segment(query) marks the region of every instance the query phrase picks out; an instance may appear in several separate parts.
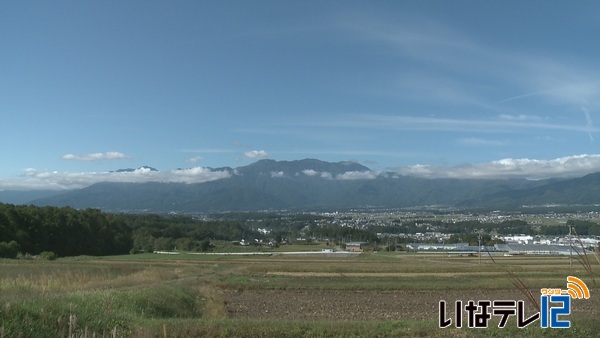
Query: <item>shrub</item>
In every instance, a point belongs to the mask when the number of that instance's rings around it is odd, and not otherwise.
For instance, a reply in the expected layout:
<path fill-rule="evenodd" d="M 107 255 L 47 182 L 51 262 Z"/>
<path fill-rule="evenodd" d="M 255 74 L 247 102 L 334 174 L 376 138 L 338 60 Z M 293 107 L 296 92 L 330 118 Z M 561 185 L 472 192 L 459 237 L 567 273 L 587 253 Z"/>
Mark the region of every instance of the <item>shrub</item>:
<path fill-rule="evenodd" d="M 16 257 L 17 259 L 22 260 L 33 260 L 34 258 L 34 256 L 29 253 L 25 253 L 19 252 Z"/>
<path fill-rule="evenodd" d="M 200 243 L 200 250 L 203 252 L 207 252 L 212 246 L 209 240 L 207 238 Z"/>
<path fill-rule="evenodd" d="M 20 246 L 15 240 L 8 242 L 0 242 L 0 258 L 9 258 L 13 259 L 16 258 L 20 250 Z"/>
<path fill-rule="evenodd" d="M 57 259 L 57 255 L 54 252 L 50 251 L 44 251 L 40 253 L 40 257 L 42 258 L 50 261 L 55 260 Z"/>

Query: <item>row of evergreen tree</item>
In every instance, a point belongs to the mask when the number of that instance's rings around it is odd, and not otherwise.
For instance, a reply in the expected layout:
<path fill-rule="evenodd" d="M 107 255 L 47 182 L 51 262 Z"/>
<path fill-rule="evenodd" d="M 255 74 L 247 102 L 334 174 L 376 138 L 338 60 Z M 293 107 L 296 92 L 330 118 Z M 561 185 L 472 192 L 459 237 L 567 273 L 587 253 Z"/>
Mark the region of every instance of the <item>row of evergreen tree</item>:
<path fill-rule="evenodd" d="M 6 257 L 14 257 L 19 252 L 35 255 L 45 251 L 51 251 L 60 256 L 91 255 L 107 255 L 124 253 L 129 251 L 132 245 L 131 230 L 122 218 L 107 213 L 103 213 L 96 209 L 76 210 L 72 208 L 41 207 L 20 205 L 0 204 L 0 244 L 4 243 L 0 248 L 0 255 Z"/>

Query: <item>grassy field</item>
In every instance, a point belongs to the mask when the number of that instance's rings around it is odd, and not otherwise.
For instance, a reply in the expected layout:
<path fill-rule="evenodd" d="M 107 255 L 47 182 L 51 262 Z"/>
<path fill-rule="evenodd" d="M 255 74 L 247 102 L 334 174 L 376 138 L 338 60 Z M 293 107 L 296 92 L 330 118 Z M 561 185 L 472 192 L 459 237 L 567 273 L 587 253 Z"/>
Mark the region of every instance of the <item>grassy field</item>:
<path fill-rule="evenodd" d="M 494 262 L 489 258 L 467 257 L 397 253 L 371 253 L 350 257 L 335 257 L 294 255 L 246 256 L 170 255 L 147 254 L 107 257 L 87 257 L 65 258 L 54 261 L 32 260 L 0 260 L 0 337 L 192 337 L 196 336 L 227 337 L 299 337 L 429 336 L 438 337 L 502 336 L 597 336 L 600 332 L 600 297 L 590 275 L 574 258 L 572 268 L 567 257 L 497 257 Z M 524 329 L 516 329 L 516 318 L 510 318 L 504 329 L 438 328 L 438 306 L 441 299 L 451 304 L 456 300 L 476 300 L 527 299 L 510 279 L 512 273 L 539 299 L 539 288 L 565 288 L 567 275 L 579 276 L 590 287 L 592 296 L 589 300 L 573 300 L 570 329 L 541 329 L 538 321 Z M 600 282 L 600 267 L 594 259 L 592 268 L 596 282 Z M 540 310 L 528 303 L 526 312 L 530 315 Z M 498 319 L 495 315 L 490 322 L 491 327 L 497 325 Z"/>

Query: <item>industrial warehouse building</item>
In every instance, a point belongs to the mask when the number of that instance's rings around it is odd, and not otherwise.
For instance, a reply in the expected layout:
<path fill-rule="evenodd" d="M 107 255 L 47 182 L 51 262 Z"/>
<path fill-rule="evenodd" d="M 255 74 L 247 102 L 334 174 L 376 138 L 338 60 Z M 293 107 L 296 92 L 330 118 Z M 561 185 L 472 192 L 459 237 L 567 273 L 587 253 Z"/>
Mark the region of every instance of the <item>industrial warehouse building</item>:
<path fill-rule="evenodd" d="M 417 243 L 411 243 L 407 245 L 407 249 L 410 250 L 425 252 L 445 252 L 451 254 L 477 254 L 477 253 L 497 255 L 501 254 L 514 255 L 567 255 L 571 254 L 575 255 L 584 253 L 582 247 L 574 244 L 571 249 L 569 245 L 535 244 L 496 244 L 493 246 L 470 246 L 465 243 L 453 244 L 439 244 Z M 585 254 L 594 254 L 590 250 L 585 250 Z"/>
<path fill-rule="evenodd" d="M 573 245 L 572 248 L 567 245 L 558 245 L 536 244 L 496 244 L 495 246 L 498 251 L 506 252 L 507 254 L 516 255 L 568 255 L 572 253 L 574 255 L 583 254 L 583 249 L 579 246 Z M 586 254 L 593 254 L 593 252 L 586 250 Z"/>

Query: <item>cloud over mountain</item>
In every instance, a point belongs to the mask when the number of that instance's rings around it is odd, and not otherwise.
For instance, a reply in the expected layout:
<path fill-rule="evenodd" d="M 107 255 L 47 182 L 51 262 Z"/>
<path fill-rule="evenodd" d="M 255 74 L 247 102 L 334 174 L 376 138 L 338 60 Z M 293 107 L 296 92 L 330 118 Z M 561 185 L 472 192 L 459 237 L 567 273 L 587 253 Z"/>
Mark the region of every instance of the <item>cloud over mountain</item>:
<path fill-rule="evenodd" d="M 555 177 L 576 177 L 591 173 L 600 171 L 600 155 L 594 154 L 583 154 L 563 157 L 549 160 L 541 160 L 524 158 L 518 159 L 507 158 L 495 161 L 485 163 L 467 164 L 449 167 L 425 165 L 419 165 L 407 166 L 398 168 L 397 172 L 402 175 L 415 176 L 429 178 L 456 178 L 479 179 L 514 178 L 541 179 Z"/>
<path fill-rule="evenodd" d="M 365 172 L 357 171 L 351 171 L 336 175 L 336 179 L 341 180 L 362 180 L 366 179 L 370 180 L 378 177 L 379 173 L 372 171 L 363 171 Z"/>
<path fill-rule="evenodd" d="M 315 176 L 319 174 L 320 173 L 312 169 L 305 169 L 307 170 L 303 170 L 302 173 L 307 176 Z"/>
<path fill-rule="evenodd" d="M 272 171 L 271 173 L 271 177 L 274 178 L 280 178 L 285 176 L 283 171 Z"/>
<path fill-rule="evenodd" d="M 251 150 L 253 151 L 248 151 L 244 153 L 244 156 L 251 159 L 262 159 L 270 157 L 270 154 L 264 150 Z"/>
<path fill-rule="evenodd" d="M 523 178 L 527 179 L 562 178 L 580 177 L 591 173 L 600 172 L 600 154 L 582 154 L 547 160 L 523 158 L 517 159 L 507 158 L 489 162 L 451 166 L 416 165 L 404 166 L 385 172 L 373 170 L 355 163 L 345 162 L 335 164 L 315 160 L 287 161 L 262 160 L 245 167 L 217 169 L 197 166 L 192 168 L 158 171 L 148 167 L 106 172 L 74 172 L 42 171 L 31 168 L 25 169 L 19 178 L 0 180 L 0 190 L 59 190 L 83 188 L 99 182 L 132 183 L 158 182 L 169 183 L 200 183 L 247 175 L 252 172 L 263 172 L 271 178 L 278 178 L 300 176 L 330 180 L 373 180 L 380 177 L 393 179 L 407 176 L 423 178 L 490 179 Z"/>
<path fill-rule="evenodd" d="M 381 173 L 377 172 L 368 170 L 369 171 L 348 171 L 335 175 L 335 179 L 340 180 L 353 180 L 370 179 L 374 179 Z M 307 175 L 305 176 L 313 177 L 317 176 L 324 179 L 334 179 L 334 176 L 330 172 L 322 171 L 318 171 L 311 169 L 302 170 L 302 174 Z"/>
<path fill-rule="evenodd" d="M 18 179 L 0 181 L 0 190 L 13 190 L 50 189 L 60 190 L 65 189 L 74 189 L 83 188 L 96 183 L 105 182 L 129 183 L 130 182 L 139 183 L 152 182 L 175 183 L 201 183 L 230 177 L 231 173 L 226 170 L 222 170 L 216 171 L 209 168 L 197 167 L 186 169 L 178 169 L 165 172 L 159 172 L 147 167 L 141 167 L 134 170 L 111 172 L 60 172 L 56 171 L 50 172 L 37 170 L 32 168 L 26 169 L 22 177 Z"/>

